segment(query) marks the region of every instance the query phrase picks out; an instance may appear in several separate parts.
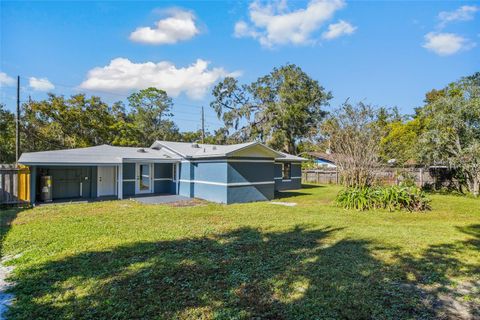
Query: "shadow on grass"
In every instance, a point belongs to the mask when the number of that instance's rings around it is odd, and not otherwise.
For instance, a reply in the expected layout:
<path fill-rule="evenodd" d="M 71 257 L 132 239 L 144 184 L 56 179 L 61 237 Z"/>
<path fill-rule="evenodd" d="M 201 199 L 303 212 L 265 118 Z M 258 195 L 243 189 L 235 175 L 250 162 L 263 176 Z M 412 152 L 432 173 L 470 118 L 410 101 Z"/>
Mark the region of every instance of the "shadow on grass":
<path fill-rule="evenodd" d="M 325 186 L 321 185 L 316 185 L 302 184 L 302 185 L 301 189 L 295 190 L 275 191 L 275 199 L 279 199 L 288 198 L 299 196 L 311 195 L 313 194 L 311 190 L 308 189 L 312 189 L 325 188 Z"/>
<path fill-rule="evenodd" d="M 301 185 L 302 189 L 314 189 L 323 188 L 327 187 L 325 185 L 311 184 L 303 184 Z"/>
<path fill-rule="evenodd" d="M 0 208 L 0 258 L 3 258 L 3 246 L 4 240 L 10 229 L 12 221 L 13 222 L 20 211 L 25 210 L 22 208 Z"/>
<path fill-rule="evenodd" d="M 272 319 L 374 319 L 436 318 L 435 306 L 423 303 L 425 295 L 406 275 L 407 266 L 427 273 L 433 262 L 428 253 L 420 260 L 399 260 L 400 265 L 389 266 L 374 257 L 370 250 L 385 250 L 368 241 L 345 239 L 326 244 L 326 239 L 339 229 L 327 228 L 316 230 L 297 227 L 286 232 L 264 232 L 251 228 L 243 228 L 210 237 L 167 241 L 134 243 L 100 252 L 88 252 L 18 271 L 14 279 L 17 284 L 14 290 L 18 302 L 10 309 L 9 319 L 61 318 L 82 319 L 114 318 L 119 319 L 159 318 Z M 450 261 L 444 261 L 452 268 L 460 267 Z M 438 269 L 439 277 L 446 271 Z"/>

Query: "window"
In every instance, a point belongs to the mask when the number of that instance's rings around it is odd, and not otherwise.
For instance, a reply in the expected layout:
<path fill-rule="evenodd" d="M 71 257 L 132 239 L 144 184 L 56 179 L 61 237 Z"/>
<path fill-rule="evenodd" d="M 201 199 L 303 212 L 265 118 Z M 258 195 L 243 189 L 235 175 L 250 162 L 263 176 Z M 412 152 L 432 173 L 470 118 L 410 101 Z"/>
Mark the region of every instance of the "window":
<path fill-rule="evenodd" d="M 289 163 L 283 163 L 282 168 L 282 178 L 283 180 L 287 180 L 291 178 L 291 164 Z"/>
<path fill-rule="evenodd" d="M 178 164 L 174 163 L 172 165 L 172 180 L 175 181 L 176 181 L 176 173 L 177 165 Z"/>

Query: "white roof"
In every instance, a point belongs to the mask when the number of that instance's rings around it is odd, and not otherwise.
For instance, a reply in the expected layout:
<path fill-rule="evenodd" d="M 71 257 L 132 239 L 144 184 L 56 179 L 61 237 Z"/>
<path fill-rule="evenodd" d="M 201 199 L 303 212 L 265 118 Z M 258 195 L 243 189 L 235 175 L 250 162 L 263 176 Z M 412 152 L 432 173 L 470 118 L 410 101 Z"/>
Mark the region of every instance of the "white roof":
<path fill-rule="evenodd" d="M 169 150 L 185 158 L 208 158 L 217 157 L 242 156 L 248 156 L 261 157 L 259 156 L 274 158 L 283 158 L 286 156 L 282 153 L 274 150 L 258 142 L 251 142 L 238 144 L 226 145 L 203 144 L 197 143 L 177 142 L 163 141 L 155 141 L 151 147 L 160 150 Z M 244 153 L 241 151 L 247 151 Z"/>
<path fill-rule="evenodd" d="M 187 159 L 225 157 L 260 157 L 273 158 L 280 161 L 303 161 L 306 159 L 285 153 L 276 151 L 258 142 L 253 142 L 230 145 L 218 145 L 163 141 L 157 141 L 149 148 L 125 147 L 120 147 L 105 145 L 82 148 L 39 152 L 23 153 L 18 161 L 20 164 L 33 165 L 60 165 L 65 164 L 80 165 L 109 164 L 119 164 L 124 162 L 145 160 L 151 162 L 175 162 Z"/>
<path fill-rule="evenodd" d="M 179 156 L 167 150 L 157 150 L 149 148 L 120 147 L 105 145 L 73 149 L 58 150 L 39 152 L 23 153 L 18 162 L 22 164 L 110 164 L 117 164 L 131 160 L 147 160 L 151 161 L 155 160 L 162 161 L 182 160 Z"/>

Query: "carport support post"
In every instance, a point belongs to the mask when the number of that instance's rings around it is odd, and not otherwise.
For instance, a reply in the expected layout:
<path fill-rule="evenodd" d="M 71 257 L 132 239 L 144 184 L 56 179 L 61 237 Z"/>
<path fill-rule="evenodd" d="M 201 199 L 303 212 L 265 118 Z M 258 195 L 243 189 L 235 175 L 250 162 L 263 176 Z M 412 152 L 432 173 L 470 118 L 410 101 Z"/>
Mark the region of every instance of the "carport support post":
<path fill-rule="evenodd" d="M 123 199 L 123 164 L 119 164 L 121 165 L 118 165 L 118 171 L 117 169 L 118 175 L 117 180 L 118 188 L 117 186 L 118 199 Z"/>
<path fill-rule="evenodd" d="M 36 166 L 30 166 L 30 203 L 31 205 L 35 205 L 36 199 L 36 178 L 37 170 Z"/>

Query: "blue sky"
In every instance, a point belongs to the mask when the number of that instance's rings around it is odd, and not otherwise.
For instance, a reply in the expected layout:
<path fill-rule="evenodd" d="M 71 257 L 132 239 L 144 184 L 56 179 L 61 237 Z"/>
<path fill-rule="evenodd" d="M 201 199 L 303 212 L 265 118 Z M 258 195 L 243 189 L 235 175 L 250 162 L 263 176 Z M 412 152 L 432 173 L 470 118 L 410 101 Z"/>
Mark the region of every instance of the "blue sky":
<path fill-rule="evenodd" d="M 47 91 L 67 95 L 79 92 L 98 95 L 110 102 L 123 99 L 132 90 L 153 84 L 164 89 L 175 98 L 174 119 L 182 131 L 199 129 L 199 106 L 206 106 L 207 129 L 216 129 L 220 122 L 209 107 L 211 87 L 225 75 L 234 75 L 242 82 L 249 82 L 288 62 L 297 64 L 334 95 L 332 108 L 347 99 L 369 102 L 375 105 L 398 106 L 403 113 L 412 113 L 414 108 L 422 104 L 425 92 L 433 88 L 440 88 L 460 77 L 480 70 L 480 2 L 405 1 L 381 2 L 328 0 L 308 1 L 237 2 L 207 1 L 184 2 L 172 1 L 124 2 L 39 2 L 1 1 L 0 78 L 0 101 L 13 111 L 15 104 L 15 83 L 11 80 L 20 74 L 22 82 L 22 100 L 44 98 Z"/>

